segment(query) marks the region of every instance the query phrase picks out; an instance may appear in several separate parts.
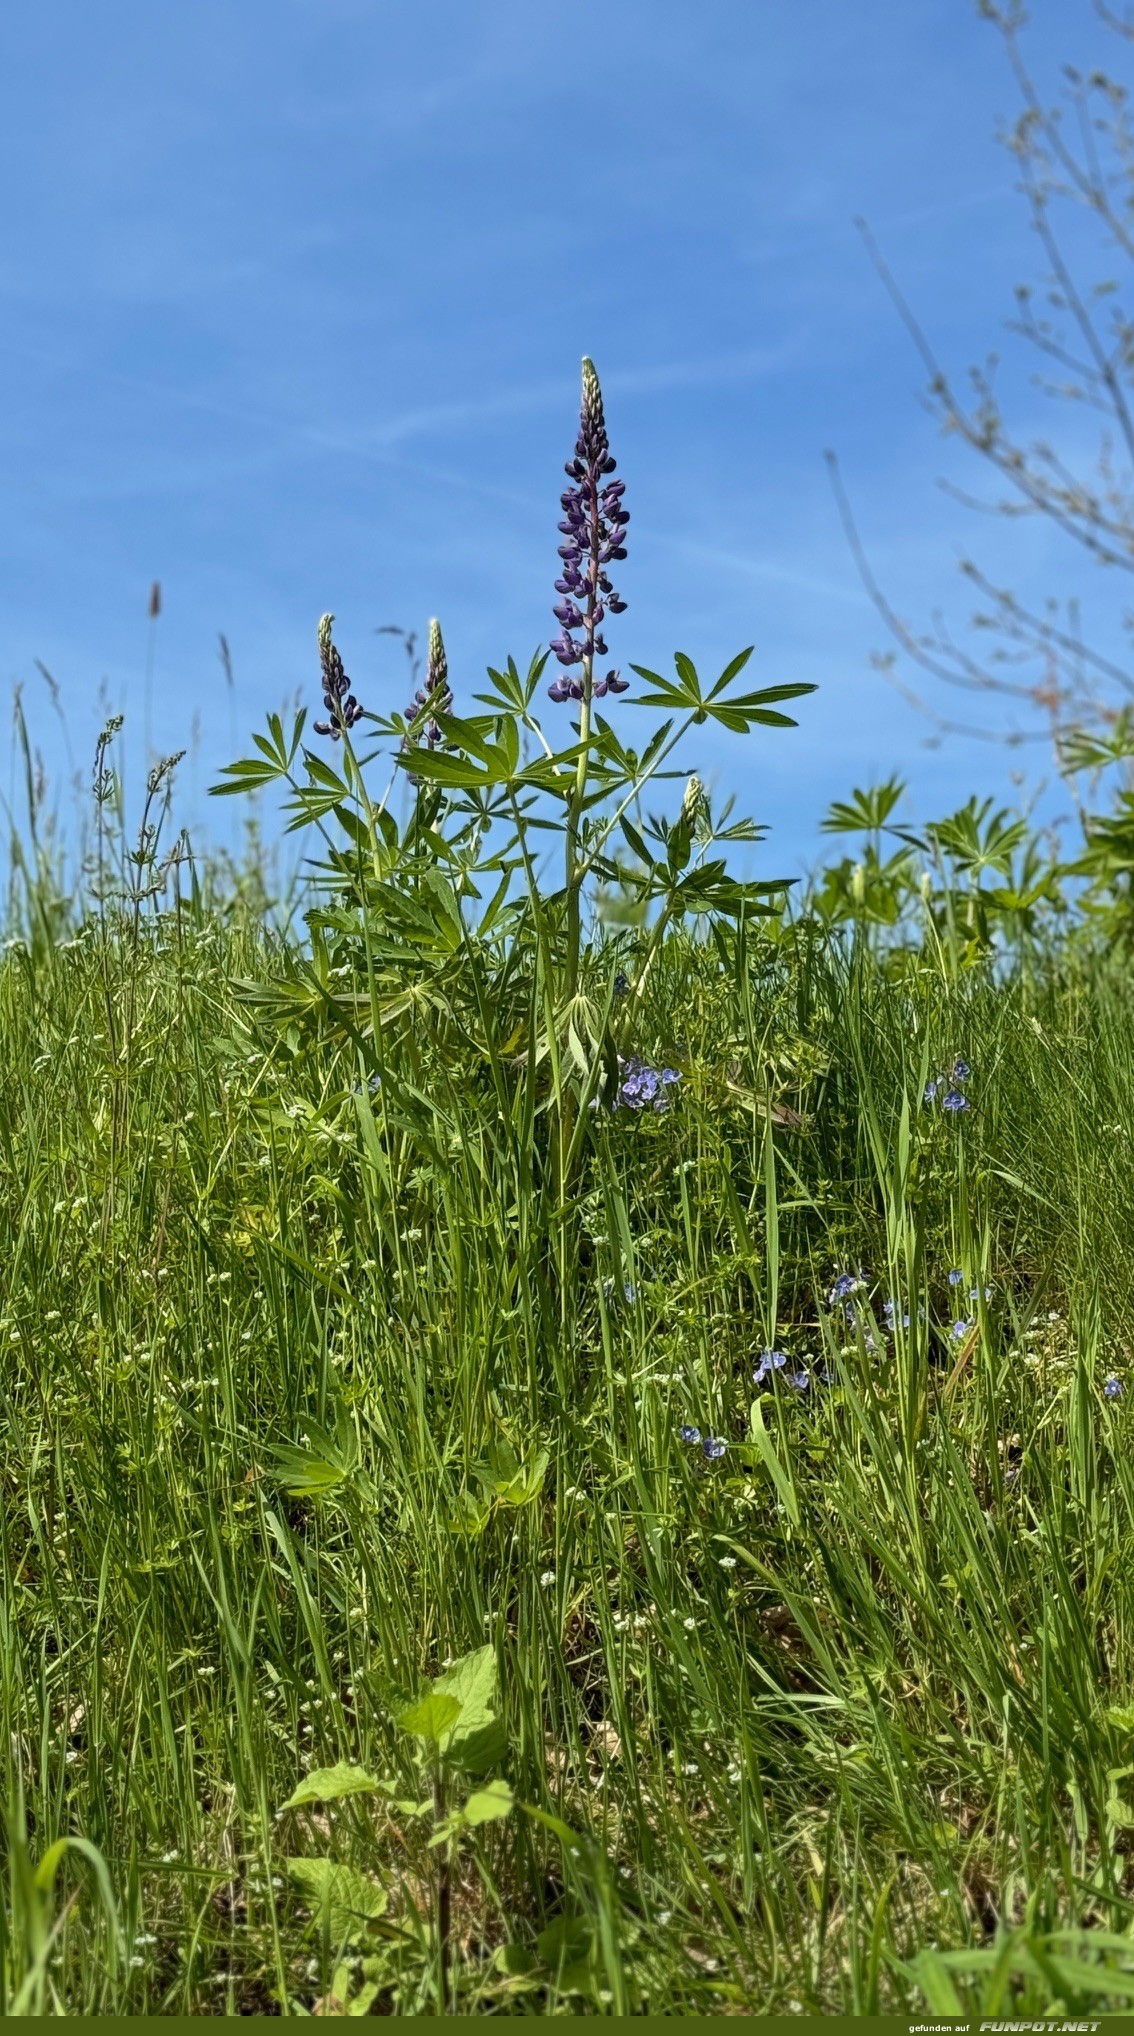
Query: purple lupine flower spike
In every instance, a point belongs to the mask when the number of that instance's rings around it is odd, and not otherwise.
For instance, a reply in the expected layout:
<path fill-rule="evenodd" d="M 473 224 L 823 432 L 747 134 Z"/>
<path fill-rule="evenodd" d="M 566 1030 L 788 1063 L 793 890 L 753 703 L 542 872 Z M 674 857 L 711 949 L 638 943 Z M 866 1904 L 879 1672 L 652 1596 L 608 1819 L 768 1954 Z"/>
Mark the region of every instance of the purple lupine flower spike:
<path fill-rule="evenodd" d="M 321 616 L 318 628 L 318 642 L 324 689 L 324 703 L 331 718 L 326 722 L 313 722 L 314 731 L 337 740 L 360 719 L 364 710 L 350 689 L 350 682 L 345 672 L 340 654 L 334 644 L 332 636 L 334 617 L 331 613 Z"/>
<path fill-rule="evenodd" d="M 447 660 L 439 622 L 433 617 L 429 625 L 427 671 L 424 685 L 418 689 L 405 711 L 406 720 L 419 723 L 424 710 L 429 709 L 429 718 L 406 736 L 402 748 L 409 749 L 423 745 L 431 750 L 443 742 L 442 730 L 434 717 L 437 713 L 450 714 L 453 708 L 453 695 L 448 680 Z M 418 782 L 412 773 L 407 773 L 412 784 Z"/>
<path fill-rule="evenodd" d="M 592 361 L 585 357 L 582 366 L 582 397 L 579 432 L 574 456 L 564 467 L 571 485 L 559 497 L 564 513 L 558 527 L 563 539 L 557 550 L 564 567 L 554 587 L 563 598 L 552 610 L 562 628 L 549 647 L 565 672 L 581 664 L 583 677 L 558 677 L 548 689 L 549 697 L 556 702 L 587 699 L 625 691 L 629 684 L 615 669 L 596 679 L 593 659 L 608 656 L 607 645 L 598 631 L 607 614 L 621 614 L 627 605 L 614 590 L 605 567 L 613 560 L 626 557 L 625 538 L 630 515 L 622 506 L 625 481 L 604 479 L 616 469 L 607 438 L 600 385 Z"/>

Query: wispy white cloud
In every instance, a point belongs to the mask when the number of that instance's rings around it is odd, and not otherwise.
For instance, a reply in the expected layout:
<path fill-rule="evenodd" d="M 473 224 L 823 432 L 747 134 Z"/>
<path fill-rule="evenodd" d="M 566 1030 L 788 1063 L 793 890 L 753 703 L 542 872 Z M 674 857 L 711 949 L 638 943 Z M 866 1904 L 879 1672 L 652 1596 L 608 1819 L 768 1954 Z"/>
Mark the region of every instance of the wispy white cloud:
<path fill-rule="evenodd" d="M 761 556 L 755 553 L 739 553 L 686 536 L 650 530 L 642 535 L 643 549 L 659 547 L 740 578 L 773 584 L 820 599 L 853 607 L 861 612 L 869 608 L 870 604 L 860 585 L 850 576 L 843 582 L 795 563 L 790 564 L 773 556 Z"/>

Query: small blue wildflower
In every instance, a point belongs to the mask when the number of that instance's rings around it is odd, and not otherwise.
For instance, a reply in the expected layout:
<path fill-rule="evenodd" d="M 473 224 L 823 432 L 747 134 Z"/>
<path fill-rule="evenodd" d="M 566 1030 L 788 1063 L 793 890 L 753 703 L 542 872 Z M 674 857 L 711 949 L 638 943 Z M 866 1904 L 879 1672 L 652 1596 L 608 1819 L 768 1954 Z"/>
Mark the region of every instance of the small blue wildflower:
<path fill-rule="evenodd" d="M 762 1384 L 764 1380 L 771 1377 L 774 1371 L 783 1369 L 787 1363 L 787 1356 L 782 1352 L 765 1348 L 761 1353 L 758 1364 L 752 1375 L 754 1384 Z"/>
<path fill-rule="evenodd" d="M 623 1296 L 628 1305 L 633 1305 L 637 1297 L 637 1289 L 631 1281 L 624 1281 L 622 1287 Z M 615 1289 L 615 1282 L 612 1278 L 605 1280 L 603 1288 L 604 1298 L 609 1302 L 613 1297 Z"/>
<path fill-rule="evenodd" d="M 628 978 L 622 970 L 615 975 L 613 986 L 614 996 L 623 997 L 629 993 L 630 986 Z"/>
<path fill-rule="evenodd" d="M 1114 1400 L 1122 1396 L 1124 1392 L 1123 1382 L 1116 1375 L 1110 1375 L 1104 1382 L 1103 1389 L 1105 1397 L 1109 1400 Z"/>
<path fill-rule="evenodd" d="M 961 1341 L 973 1327 L 972 1321 L 965 1319 L 958 1319 L 951 1324 L 950 1335 L 954 1341 Z"/>
<path fill-rule="evenodd" d="M 684 1443 L 691 1445 L 697 1445 L 702 1441 L 701 1432 L 696 1426 L 684 1425 L 678 1431 L 679 1439 Z"/>
<path fill-rule="evenodd" d="M 789 1385 L 798 1390 L 807 1390 L 810 1385 L 810 1377 L 807 1371 L 803 1369 L 799 1369 L 786 1374 L 786 1381 Z"/>
<path fill-rule="evenodd" d="M 837 1278 L 829 1294 L 829 1303 L 832 1307 L 860 1288 L 863 1283 L 859 1277 L 845 1272 Z"/>
<path fill-rule="evenodd" d="M 943 1099 L 942 1108 L 952 1113 L 957 1113 L 968 1110 L 971 1106 L 968 1098 L 955 1088 L 950 1088 Z"/>
<path fill-rule="evenodd" d="M 817 1367 L 815 1376 L 820 1383 L 825 1386 L 829 1386 L 834 1383 L 834 1375 L 824 1363 Z"/>
<path fill-rule="evenodd" d="M 969 1064 L 962 1058 L 958 1057 L 954 1061 L 952 1071 L 952 1079 L 955 1084 L 962 1084 L 969 1078 L 971 1071 Z"/>
<path fill-rule="evenodd" d="M 705 1457 L 710 1461 L 717 1461 L 726 1453 L 727 1443 L 722 1439 L 709 1436 L 704 1439 L 702 1446 Z"/>
<path fill-rule="evenodd" d="M 979 1300 L 983 1293 L 983 1298 L 986 1302 L 992 1300 L 993 1290 L 991 1286 L 986 1286 L 982 1289 L 975 1286 L 969 1290 L 969 1296 L 970 1300 Z"/>
<path fill-rule="evenodd" d="M 892 1331 L 895 1325 L 895 1301 L 891 1298 L 887 1298 L 883 1304 L 883 1311 L 886 1327 Z M 908 1311 L 903 1311 L 901 1321 L 904 1328 L 909 1328 L 911 1319 Z"/>
<path fill-rule="evenodd" d="M 939 1085 L 936 1079 L 929 1081 L 924 1092 L 924 1099 L 926 1103 L 933 1103 L 936 1099 Z"/>
<path fill-rule="evenodd" d="M 952 1287 L 960 1285 L 963 1281 L 965 1276 L 963 1271 L 958 1268 L 953 1268 L 947 1273 L 948 1284 Z"/>
<path fill-rule="evenodd" d="M 636 1111 L 651 1105 L 657 1112 L 667 1108 L 665 1089 L 681 1079 L 680 1073 L 671 1069 L 656 1070 L 635 1055 L 622 1063 L 622 1077 L 616 1097 L 615 1108 L 620 1103 Z"/>

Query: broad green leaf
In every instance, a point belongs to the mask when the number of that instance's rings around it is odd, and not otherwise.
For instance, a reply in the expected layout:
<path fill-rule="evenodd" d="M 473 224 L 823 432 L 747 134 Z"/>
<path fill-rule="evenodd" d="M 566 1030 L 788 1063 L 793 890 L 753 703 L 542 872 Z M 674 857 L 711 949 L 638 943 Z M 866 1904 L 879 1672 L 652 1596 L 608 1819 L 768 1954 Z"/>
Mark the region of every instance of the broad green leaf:
<path fill-rule="evenodd" d="M 559 1918 L 544 1930 L 537 1939 L 537 1948 L 542 1962 L 554 1972 L 556 1989 L 561 1995 L 578 1994 L 588 1998 L 594 1995 L 600 1983 L 595 1926 L 590 1917 Z"/>
<path fill-rule="evenodd" d="M 535 1969 L 538 1960 L 530 1947 L 519 1942 L 509 1942 L 499 1947 L 495 1955 L 495 1962 L 499 1969 L 511 1977 L 523 1978 L 529 1976 Z"/>
<path fill-rule="evenodd" d="M 430 1744 L 439 1745 L 462 1715 L 462 1704 L 456 1696 L 441 1691 L 436 1682 L 432 1689 L 396 1716 L 395 1721 L 399 1728 Z"/>
<path fill-rule="evenodd" d="M 338 1944 L 357 1941 L 364 1932 L 366 1925 L 384 1914 L 388 1899 L 385 1889 L 355 1868 L 319 1858 L 289 1858 L 285 1863 L 289 1878 L 316 1911 L 326 1910 L 330 1933 Z"/>
<path fill-rule="evenodd" d="M 470 1796 L 464 1807 L 463 1815 L 469 1825 L 474 1826 L 507 1817 L 514 1806 L 514 1797 L 510 1785 L 504 1779 L 495 1779 Z"/>
<path fill-rule="evenodd" d="M 471 1653 L 456 1663 L 434 1682 L 434 1692 L 450 1695 L 459 1702 L 460 1717 L 441 1748 L 443 1759 L 463 1772 L 479 1774 L 499 1760 L 506 1750 L 507 1743 L 503 1725 L 496 1713 L 498 1700 L 498 1673 L 494 1646 L 488 1645 Z"/>
<path fill-rule="evenodd" d="M 360 1766 L 343 1761 L 331 1767 L 315 1770 L 304 1777 L 288 1800 L 280 1806 L 280 1813 L 310 1804 L 334 1801 L 353 1795 L 379 1792 L 383 1785 Z"/>
<path fill-rule="evenodd" d="M 559 1917 L 541 1932 L 536 1940 L 538 1953 L 545 1964 L 555 1968 L 567 1960 L 573 1960 L 588 1956 L 594 1946 L 594 1923 L 588 1916 Z"/>

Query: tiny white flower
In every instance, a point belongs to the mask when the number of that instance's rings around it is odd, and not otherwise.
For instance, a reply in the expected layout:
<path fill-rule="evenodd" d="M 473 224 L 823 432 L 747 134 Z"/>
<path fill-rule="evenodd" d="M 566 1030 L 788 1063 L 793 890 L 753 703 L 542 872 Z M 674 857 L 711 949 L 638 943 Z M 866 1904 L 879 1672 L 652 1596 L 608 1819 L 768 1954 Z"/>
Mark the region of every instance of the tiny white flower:
<path fill-rule="evenodd" d="M 539 1580 L 541 1587 L 546 1588 L 555 1583 L 556 1577 L 556 1573 L 554 1569 L 548 1569 L 542 1573 Z"/>

